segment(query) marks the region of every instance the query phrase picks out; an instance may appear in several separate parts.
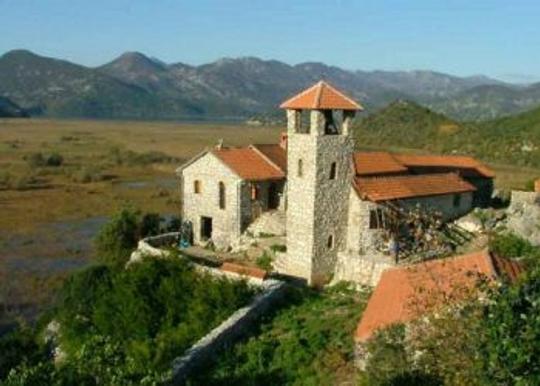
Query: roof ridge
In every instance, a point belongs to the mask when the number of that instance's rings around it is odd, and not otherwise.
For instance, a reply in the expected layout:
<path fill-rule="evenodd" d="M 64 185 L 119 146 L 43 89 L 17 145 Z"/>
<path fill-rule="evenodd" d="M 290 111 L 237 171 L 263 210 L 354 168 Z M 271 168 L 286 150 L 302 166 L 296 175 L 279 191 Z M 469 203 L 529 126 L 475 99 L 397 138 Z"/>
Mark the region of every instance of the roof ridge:
<path fill-rule="evenodd" d="M 283 170 L 276 164 L 267 156 L 264 154 L 258 149 L 257 149 L 255 144 L 252 144 L 248 146 L 250 148 L 260 156 L 267 162 L 277 170 L 283 173 L 285 173 L 285 171 Z"/>
<path fill-rule="evenodd" d="M 316 96 L 313 103 L 313 108 L 316 109 L 320 104 L 320 102 L 322 95 L 323 90 L 326 85 L 326 83 L 325 82 L 321 80 L 316 85 L 316 87 L 318 87 Z"/>
<path fill-rule="evenodd" d="M 316 88 L 318 85 L 318 83 L 315 84 L 299 93 L 294 95 L 280 104 L 280 108 L 282 108 L 287 104 L 300 97 L 312 91 L 312 89 Z"/>
<path fill-rule="evenodd" d="M 324 81 L 320 81 L 322 82 L 332 91 L 348 101 L 352 104 L 355 105 L 358 109 L 363 110 L 363 107 L 351 98 L 346 95 L 334 87 L 329 83 Z"/>

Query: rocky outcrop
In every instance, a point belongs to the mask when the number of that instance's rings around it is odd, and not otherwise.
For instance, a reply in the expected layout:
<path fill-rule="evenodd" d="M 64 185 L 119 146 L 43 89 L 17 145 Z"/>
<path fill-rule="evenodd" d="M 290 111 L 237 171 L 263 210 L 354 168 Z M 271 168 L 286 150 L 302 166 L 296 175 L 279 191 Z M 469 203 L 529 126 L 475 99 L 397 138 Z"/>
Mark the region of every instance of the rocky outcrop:
<path fill-rule="evenodd" d="M 540 193 L 534 192 L 513 191 L 512 193 L 510 205 L 507 210 L 507 218 L 505 222 L 505 226 L 510 231 L 529 241 L 532 245 L 540 246 Z"/>

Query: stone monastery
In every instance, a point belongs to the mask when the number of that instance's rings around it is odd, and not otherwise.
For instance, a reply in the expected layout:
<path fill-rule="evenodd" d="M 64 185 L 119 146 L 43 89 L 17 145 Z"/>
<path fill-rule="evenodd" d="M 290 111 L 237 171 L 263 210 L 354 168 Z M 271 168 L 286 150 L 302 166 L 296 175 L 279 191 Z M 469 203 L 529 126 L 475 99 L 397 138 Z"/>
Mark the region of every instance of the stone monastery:
<path fill-rule="evenodd" d="M 191 223 L 191 242 L 198 245 L 211 241 L 217 249 L 234 248 L 249 226 L 260 217 L 270 212 L 281 214 L 285 222 L 286 236 L 286 253 L 281 254 L 275 263 L 276 271 L 305 279 L 312 284 L 327 283 L 332 277 L 371 284 L 378 278 L 383 270 L 395 264 L 398 247 L 392 239 L 392 232 L 399 232 L 388 216 L 390 209 L 423 207 L 436 210 L 443 222 L 463 215 L 476 206 L 487 206 L 492 193 L 494 173 L 472 157 L 460 156 L 443 156 L 396 154 L 385 152 L 355 152 L 352 123 L 356 113 L 362 110 L 362 106 L 327 83 L 322 81 L 280 104 L 287 114 L 287 133 L 282 134 L 279 144 L 255 144 L 239 148 L 229 148 L 222 145 L 200 153 L 177 170 L 181 185 L 183 219 Z"/>

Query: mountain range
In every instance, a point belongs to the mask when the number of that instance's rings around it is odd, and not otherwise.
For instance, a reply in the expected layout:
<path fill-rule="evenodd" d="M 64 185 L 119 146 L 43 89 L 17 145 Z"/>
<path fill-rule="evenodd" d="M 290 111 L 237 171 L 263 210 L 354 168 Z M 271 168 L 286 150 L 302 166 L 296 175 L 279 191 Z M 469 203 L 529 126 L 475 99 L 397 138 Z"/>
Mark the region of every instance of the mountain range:
<path fill-rule="evenodd" d="M 488 119 L 523 111 L 540 104 L 540 84 L 522 86 L 506 83 L 484 76 L 459 77 L 431 71 L 352 71 L 320 63 L 306 63 L 291 65 L 273 60 L 264 60 L 252 57 L 236 58 L 224 58 L 211 63 L 195 66 L 180 63 L 168 64 L 136 52 L 128 52 L 106 64 L 92 68 L 57 59 L 41 56 L 25 50 L 13 50 L 0 57 L 0 95 L 9 99 L 34 115 L 69 117 L 149 119 L 243 119 L 254 115 L 275 113 L 280 101 L 322 78 L 347 92 L 363 104 L 368 112 L 372 112 L 397 99 L 408 99 L 427 106 L 457 119 Z"/>

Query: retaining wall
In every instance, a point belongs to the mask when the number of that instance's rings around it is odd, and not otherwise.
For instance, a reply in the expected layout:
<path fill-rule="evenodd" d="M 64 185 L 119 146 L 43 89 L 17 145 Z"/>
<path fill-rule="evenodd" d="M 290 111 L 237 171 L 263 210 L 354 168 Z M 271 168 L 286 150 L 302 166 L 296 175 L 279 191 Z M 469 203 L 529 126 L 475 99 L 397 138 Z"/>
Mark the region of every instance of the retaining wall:
<path fill-rule="evenodd" d="M 251 330 L 262 315 L 277 301 L 282 298 L 286 287 L 286 283 L 275 280 L 268 280 L 262 286 L 264 290 L 261 294 L 257 295 L 251 304 L 238 310 L 226 320 L 208 334 L 202 338 L 187 351 L 183 356 L 178 358 L 173 361 L 173 385 L 182 385 L 193 371 L 212 359 L 223 349 L 231 345 Z"/>

